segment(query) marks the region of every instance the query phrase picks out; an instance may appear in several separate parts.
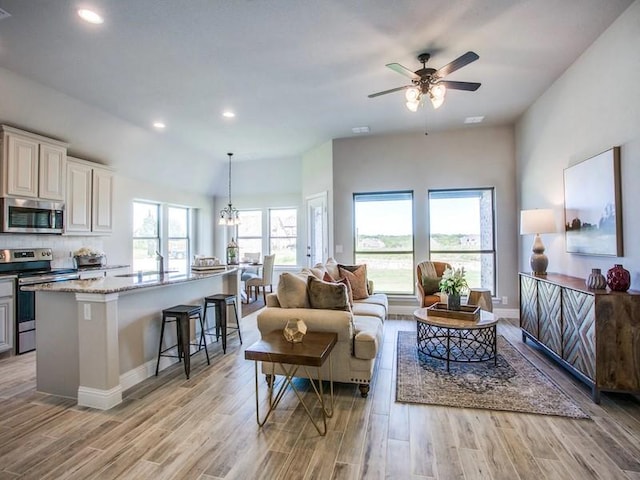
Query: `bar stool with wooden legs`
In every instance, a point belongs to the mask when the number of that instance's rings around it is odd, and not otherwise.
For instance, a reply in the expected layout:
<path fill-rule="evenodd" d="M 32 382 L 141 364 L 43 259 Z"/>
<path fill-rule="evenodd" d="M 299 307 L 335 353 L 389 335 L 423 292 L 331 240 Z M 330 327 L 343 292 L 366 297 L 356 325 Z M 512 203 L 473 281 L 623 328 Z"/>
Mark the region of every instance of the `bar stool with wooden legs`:
<path fill-rule="evenodd" d="M 202 307 L 198 305 L 177 305 L 162 311 L 162 322 L 157 362 L 155 375 L 158 375 L 160 359 L 162 356 L 182 359 L 184 364 L 184 368 L 187 379 L 189 379 L 190 373 L 190 356 L 198 352 L 202 349 L 202 344 L 205 337 L 204 320 L 201 314 Z M 162 347 L 166 323 L 176 322 L 177 338 L 177 344 L 164 349 Z M 200 326 L 200 340 L 197 345 L 190 342 L 190 319 L 198 319 Z M 207 360 L 207 364 L 211 365 L 205 340 L 204 347 Z M 178 355 L 170 354 L 165 353 L 177 347 Z M 198 350 L 192 353 L 190 351 L 190 346 L 197 346 Z"/>
<path fill-rule="evenodd" d="M 237 299 L 235 294 L 215 294 L 204 298 L 204 315 L 203 322 L 205 326 L 205 335 L 213 336 L 212 329 L 208 328 L 207 317 L 207 310 L 210 305 L 214 305 L 215 321 L 215 333 L 216 341 L 222 336 L 222 341 L 223 353 L 226 353 L 226 345 L 227 329 L 229 328 L 237 330 L 240 342 L 242 345 L 242 339 L 241 335 L 240 322 L 237 307 Z M 235 326 L 227 324 L 227 307 L 233 304 L 236 322 Z"/>

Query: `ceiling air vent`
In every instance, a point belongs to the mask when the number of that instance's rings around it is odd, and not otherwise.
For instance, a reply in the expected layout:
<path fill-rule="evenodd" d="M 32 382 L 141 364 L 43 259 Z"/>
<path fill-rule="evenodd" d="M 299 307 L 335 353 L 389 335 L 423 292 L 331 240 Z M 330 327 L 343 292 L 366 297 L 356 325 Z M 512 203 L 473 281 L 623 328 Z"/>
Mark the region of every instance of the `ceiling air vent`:
<path fill-rule="evenodd" d="M 0 8 L 0 21 L 10 17 L 11 15 L 6 11 Z"/>

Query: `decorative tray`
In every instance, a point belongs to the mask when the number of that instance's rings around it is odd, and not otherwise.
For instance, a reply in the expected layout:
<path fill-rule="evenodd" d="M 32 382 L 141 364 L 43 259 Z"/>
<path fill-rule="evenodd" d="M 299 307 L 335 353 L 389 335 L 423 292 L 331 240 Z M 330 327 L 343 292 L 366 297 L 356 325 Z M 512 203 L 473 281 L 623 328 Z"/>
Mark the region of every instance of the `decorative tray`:
<path fill-rule="evenodd" d="M 435 303 L 427 308 L 427 316 L 433 316 L 457 319 L 461 320 L 478 321 L 480 318 L 480 307 L 475 305 L 461 305 L 459 310 L 449 310 L 446 303 Z"/>

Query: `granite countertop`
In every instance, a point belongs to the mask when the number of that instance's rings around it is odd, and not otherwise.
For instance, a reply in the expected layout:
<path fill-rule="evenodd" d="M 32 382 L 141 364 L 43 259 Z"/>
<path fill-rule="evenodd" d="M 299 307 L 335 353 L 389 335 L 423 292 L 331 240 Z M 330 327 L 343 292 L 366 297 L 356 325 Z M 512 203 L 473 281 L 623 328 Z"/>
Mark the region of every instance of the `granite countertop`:
<path fill-rule="evenodd" d="M 162 277 L 158 274 L 146 274 L 141 276 L 137 274 L 127 274 L 110 276 L 93 279 L 64 281 L 25 286 L 21 288 L 26 291 L 36 291 L 78 293 L 109 294 L 129 291 L 144 288 L 148 288 L 199 280 L 212 277 L 226 275 L 237 271 L 236 267 L 225 270 L 213 272 L 191 272 L 185 273 L 171 272 L 165 273 Z"/>

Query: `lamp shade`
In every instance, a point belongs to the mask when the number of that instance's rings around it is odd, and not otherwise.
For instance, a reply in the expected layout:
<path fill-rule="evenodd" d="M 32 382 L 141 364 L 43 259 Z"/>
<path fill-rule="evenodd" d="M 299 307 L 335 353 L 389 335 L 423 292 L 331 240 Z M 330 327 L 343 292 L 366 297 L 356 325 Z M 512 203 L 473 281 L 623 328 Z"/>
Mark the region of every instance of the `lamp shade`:
<path fill-rule="evenodd" d="M 520 235 L 534 234 L 553 233 L 557 231 L 554 214 L 552 209 L 534 209 L 530 210 L 521 210 L 520 227 Z"/>

